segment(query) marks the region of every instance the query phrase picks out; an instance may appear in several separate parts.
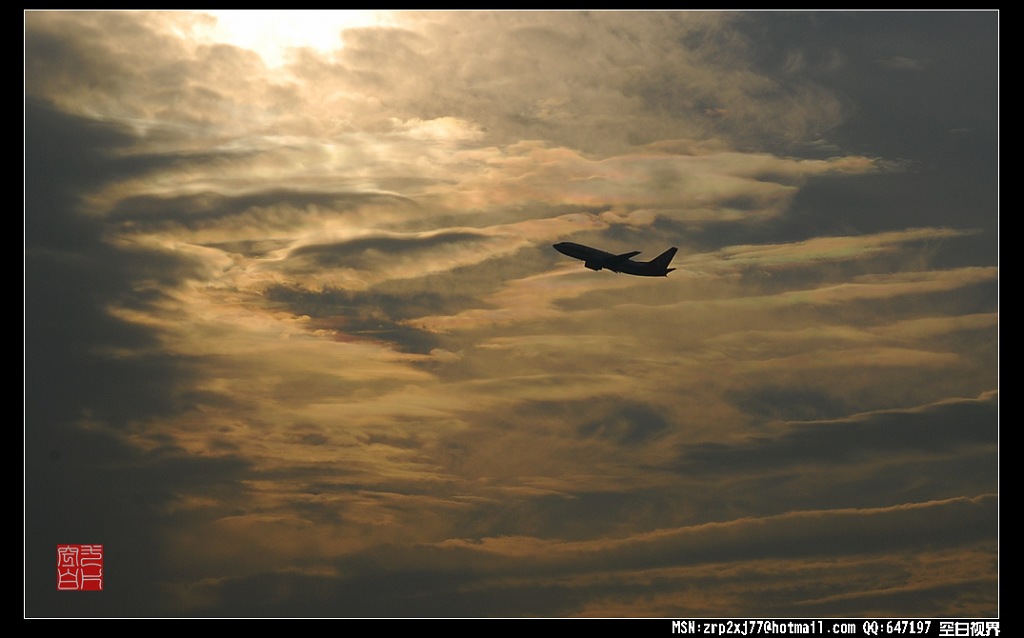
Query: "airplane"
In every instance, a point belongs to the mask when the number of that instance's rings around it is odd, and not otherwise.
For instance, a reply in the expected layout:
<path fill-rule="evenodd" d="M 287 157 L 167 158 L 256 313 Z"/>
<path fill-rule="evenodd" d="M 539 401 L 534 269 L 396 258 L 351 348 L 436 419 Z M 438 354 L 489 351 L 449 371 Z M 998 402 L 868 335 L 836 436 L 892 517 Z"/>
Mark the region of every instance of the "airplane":
<path fill-rule="evenodd" d="M 640 276 L 665 276 L 676 268 L 667 267 L 677 252 L 677 247 L 671 247 L 653 260 L 646 262 L 633 261 L 632 257 L 638 255 L 641 251 L 634 251 L 617 255 L 580 244 L 571 242 L 561 242 L 552 245 L 555 249 L 561 253 L 584 261 L 585 267 L 597 271 L 605 269 L 618 273 L 622 273 Z"/>

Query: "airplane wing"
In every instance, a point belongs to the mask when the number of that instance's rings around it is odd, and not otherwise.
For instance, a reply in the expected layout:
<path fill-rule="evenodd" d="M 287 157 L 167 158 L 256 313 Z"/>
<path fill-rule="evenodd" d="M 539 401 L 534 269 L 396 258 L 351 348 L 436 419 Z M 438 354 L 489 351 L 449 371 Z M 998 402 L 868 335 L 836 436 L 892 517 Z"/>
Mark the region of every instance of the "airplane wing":
<path fill-rule="evenodd" d="M 642 251 L 631 251 L 631 252 L 615 255 L 609 258 L 604 262 L 606 267 L 610 268 L 629 261 L 633 257 L 639 254 Z"/>

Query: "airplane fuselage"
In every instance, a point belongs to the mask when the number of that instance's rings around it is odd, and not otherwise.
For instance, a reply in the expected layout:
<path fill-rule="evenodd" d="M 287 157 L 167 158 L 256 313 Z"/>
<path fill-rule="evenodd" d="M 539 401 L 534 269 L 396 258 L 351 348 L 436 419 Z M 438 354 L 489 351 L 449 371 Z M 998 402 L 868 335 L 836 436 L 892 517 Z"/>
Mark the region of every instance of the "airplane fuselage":
<path fill-rule="evenodd" d="M 584 261 L 584 265 L 588 268 L 596 271 L 606 269 L 614 272 L 642 276 L 664 276 L 676 269 L 667 267 L 677 251 L 677 247 L 672 247 L 651 261 L 645 262 L 638 262 L 631 259 L 640 252 L 634 251 L 618 255 L 573 242 L 562 242 L 552 245 L 556 250 L 565 255 Z"/>

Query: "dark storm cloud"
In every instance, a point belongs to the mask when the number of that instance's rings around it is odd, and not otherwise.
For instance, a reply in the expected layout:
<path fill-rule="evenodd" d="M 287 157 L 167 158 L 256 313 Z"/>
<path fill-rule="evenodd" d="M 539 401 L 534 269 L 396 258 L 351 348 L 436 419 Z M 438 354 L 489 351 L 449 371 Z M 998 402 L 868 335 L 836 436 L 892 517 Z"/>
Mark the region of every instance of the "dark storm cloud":
<path fill-rule="evenodd" d="M 765 14 L 739 21 L 736 26 L 747 33 L 757 54 L 753 58 L 765 71 L 777 74 L 800 73 L 842 96 L 852 114 L 828 135 L 849 151 L 863 151 L 898 162 L 902 170 L 842 179 L 815 178 L 795 196 L 789 215 L 766 229 L 793 238 L 840 232 L 874 232 L 916 226 L 980 227 L 986 233 L 947 259 L 991 262 L 997 253 L 998 65 L 989 62 L 998 58 L 998 12 L 931 11 L 927 12 L 813 12 L 805 14 Z"/>
<path fill-rule="evenodd" d="M 593 437 L 610 440 L 625 445 L 633 445 L 648 441 L 670 426 L 668 422 L 655 411 L 644 405 L 623 406 L 601 416 L 600 420 L 589 422 L 579 427 L 580 434 L 586 437 Z"/>
<path fill-rule="evenodd" d="M 982 263 L 993 262 L 997 240 L 997 198 L 993 174 L 967 179 L 960 169 L 950 171 L 928 170 L 899 175 L 858 176 L 842 182 L 828 179 L 812 180 L 793 200 L 789 216 L 778 223 L 775 230 L 789 237 L 798 238 L 841 232 L 869 233 L 890 231 L 899 228 L 932 226 L 981 229 L 985 233 L 974 238 L 969 252 L 959 254 L 959 262 Z M 994 145 L 988 149 L 994 155 Z"/>
<path fill-rule="evenodd" d="M 477 303 L 474 299 L 428 292 L 412 293 L 405 295 L 390 295 L 372 291 L 354 291 L 335 289 L 316 291 L 298 290 L 276 285 L 265 292 L 267 300 L 282 304 L 296 314 L 309 316 L 317 327 L 336 330 L 349 337 L 373 339 L 395 343 L 407 351 L 428 352 L 438 344 L 437 337 L 402 324 L 406 319 L 456 308 L 471 307 Z"/>
<path fill-rule="evenodd" d="M 116 248 L 104 240 L 106 230 L 99 222 L 78 212 L 80 196 L 101 183 L 108 150 L 127 143 L 130 138 L 121 129 L 66 115 L 30 101 L 25 112 L 33 127 L 26 129 L 26 145 L 25 272 L 26 351 L 32 354 L 26 360 L 27 385 L 34 409 L 73 418 L 76 411 L 89 408 L 121 425 L 134 413 L 144 414 L 169 409 L 173 388 L 187 376 L 187 362 L 145 350 L 156 344 L 156 335 L 142 327 L 127 323 L 111 315 L 107 307 L 116 302 L 130 306 L 144 305 L 159 293 L 158 285 L 173 285 L 202 274 L 202 269 L 189 258 L 154 250 Z M 135 358 L 98 356 L 97 348 L 123 348 L 140 350 Z"/>
<path fill-rule="evenodd" d="M 995 528 L 995 499 L 986 497 L 880 509 L 790 513 L 785 515 L 665 530 L 623 538 L 575 542 L 548 542 L 538 539 L 506 537 L 475 542 L 450 542 L 439 545 L 384 546 L 336 562 L 336 577 L 266 574 L 224 580 L 211 587 L 219 608 L 238 615 L 278 615 L 287 610 L 301 609 L 301 615 L 356 616 L 504 616 L 543 615 L 567 616 L 582 612 L 581 605 L 603 593 L 624 596 L 633 591 L 630 586 L 607 589 L 608 580 L 629 582 L 634 572 L 698 567 L 687 580 L 701 582 L 704 589 L 730 590 L 733 578 L 750 578 L 743 571 L 757 572 L 756 564 L 743 561 L 775 561 L 773 581 L 755 585 L 762 590 L 797 585 L 799 566 L 827 556 L 834 571 L 845 559 L 879 557 L 892 552 L 916 552 L 977 543 L 991 537 Z M 784 604 L 798 609 L 801 598 L 825 615 L 838 613 L 823 599 L 825 592 L 847 592 L 850 585 L 831 584 L 827 589 L 791 592 L 773 603 L 750 601 L 744 606 L 766 614 Z M 879 603 L 868 597 L 860 607 L 847 601 L 838 603 L 843 612 L 857 615 Z M 662 592 L 682 594 L 690 587 L 665 573 Z M 545 596 L 558 592 L 556 604 L 536 606 Z M 973 595 L 971 589 L 947 595 L 957 601 Z M 659 616 L 678 606 L 678 601 L 660 609 Z M 287 592 L 282 600 L 275 600 L 269 592 Z M 650 595 L 650 589 L 641 586 L 635 594 Z M 529 554 L 519 554 L 519 547 L 531 547 Z"/>
<path fill-rule="evenodd" d="M 773 420 L 804 420 L 809 421 L 814 419 L 833 418 L 848 414 L 850 410 L 848 403 L 841 397 L 834 396 L 825 390 L 810 388 L 801 389 L 776 386 L 758 388 L 747 388 L 729 393 L 729 399 L 742 410 L 752 414 L 758 419 Z"/>
<path fill-rule="evenodd" d="M 204 272 L 192 259 L 167 252 L 137 248 L 121 249 L 106 241 L 108 230 L 101 221 L 80 213 L 83 197 L 111 176 L 150 170 L 151 166 L 134 167 L 114 156 L 116 151 L 131 144 L 132 136 L 122 127 L 69 115 L 32 100 L 26 100 L 25 267 L 25 436 L 26 616 L 157 615 L 160 603 L 158 533 L 161 508 L 179 495 L 209 483 L 227 485 L 247 464 L 237 459 L 201 459 L 171 447 L 144 453 L 115 435 L 134 423 L 187 411 L 198 396 L 189 391 L 195 362 L 159 351 L 159 335 L 151 329 L 122 320 L 109 311 L 110 306 L 143 307 L 160 298 L 162 286 L 175 286 Z M 55 590 L 52 571 L 57 543 L 103 543 L 110 549 L 105 562 L 107 571 L 125 576 L 102 600 L 69 597 Z"/>
<path fill-rule="evenodd" d="M 334 579 L 311 575 L 278 573 L 264 574 L 249 578 L 231 578 L 215 589 L 214 595 L 219 602 L 212 614 L 246 617 L 277 617 L 281 616 L 332 617 L 490 618 L 523 616 L 522 609 L 531 609 L 530 616 L 559 616 L 579 594 L 573 588 L 559 585 L 510 585 L 497 588 L 481 587 L 472 574 L 454 568 L 449 570 L 416 569 L 407 571 L 381 571 L 347 579 Z M 282 593 L 278 600 L 268 600 L 264 594 L 269 588 Z"/>
<path fill-rule="evenodd" d="M 56 12 L 35 13 L 25 24 L 26 89 L 30 95 L 49 91 L 53 87 L 67 86 L 80 81 L 97 89 L 115 92 L 120 84 L 137 74 L 138 64 L 148 60 L 130 59 L 120 54 L 119 47 L 125 40 L 110 38 L 111 33 L 117 33 L 128 40 L 144 44 L 144 48 L 155 53 L 166 54 L 168 41 L 157 34 L 145 23 L 127 14 L 115 12 L 83 12 L 73 15 Z M 165 75 L 159 79 L 166 81 L 170 78 Z"/>
<path fill-rule="evenodd" d="M 310 317 L 314 326 L 337 331 L 346 338 L 357 338 L 392 343 L 402 351 L 428 353 L 442 343 L 438 335 L 410 326 L 408 321 L 422 316 L 454 314 L 467 309 L 487 306 L 474 289 L 474 280 L 483 283 L 489 288 L 497 287 L 490 270 L 475 265 L 443 273 L 381 283 L 368 290 L 351 290 L 328 288 L 314 291 L 277 285 L 268 288 L 264 294 L 269 301 L 285 306 L 293 313 Z M 360 250 L 347 247 L 353 254 L 346 263 L 366 265 L 374 259 L 387 260 L 390 256 L 376 254 L 363 257 Z M 423 246 L 415 241 L 399 241 L 392 243 L 414 253 Z M 340 258 L 326 247 L 328 256 L 321 255 L 319 259 L 332 261 Z M 377 241 L 369 241 L 365 244 L 379 249 L 382 245 Z M 320 247 L 312 247 L 314 255 Z M 317 268 L 328 267 L 321 262 Z M 443 239 L 438 246 L 447 245 Z"/>
<path fill-rule="evenodd" d="M 749 59 L 759 70 L 778 78 L 805 77 L 841 96 L 851 112 L 831 134 L 834 139 L 893 158 L 930 159 L 944 146 L 945 131 L 967 124 L 994 143 L 997 124 L 998 65 L 990 64 L 998 56 L 998 11 L 884 11 L 876 12 L 827 12 L 743 14 L 734 26 L 747 36 L 752 54 Z M 994 166 L 990 149 L 983 155 L 986 167 Z"/>
<path fill-rule="evenodd" d="M 222 497 L 238 493 L 248 464 L 239 458 L 198 458 L 181 450 L 167 449 L 145 453 L 101 433 L 83 431 L 79 428 L 50 429 L 47 443 L 36 439 L 39 430 L 46 426 L 30 415 L 26 428 L 29 434 L 26 490 L 26 617 L 125 617 L 161 615 L 166 608 L 162 590 L 166 566 L 160 530 L 175 524 L 176 518 L 167 508 L 185 494 L 206 492 L 213 487 Z M 102 596 L 90 598 L 55 590 L 56 545 L 68 543 L 100 543 L 104 545 L 104 570 L 108 576 L 116 574 L 116 583 L 108 581 Z M 49 458 L 42 458 L 36 454 L 52 448 Z"/>
<path fill-rule="evenodd" d="M 209 243 L 207 246 L 221 250 L 227 253 L 234 253 L 250 258 L 261 258 L 265 257 L 270 253 L 287 248 L 293 241 L 289 239 L 257 239 L 253 240 L 243 240 Z"/>
<path fill-rule="evenodd" d="M 134 138 L 126 127 L 64 113 L 43 101 L 26 97 L 25 106 L 25 175 L 26 207 L 31 206 L 32 217 L 26 215 L 25 232 L 26 249 L 38 248 L 100 250 L 99 239 L 103 230 L 96 221 L 77 213 L 81 196 L 107 182 L 112 173 L 127 176 L 143 174 L 152 168 L 147 161 L 139 165 L 120 158 L 117 152 L 132 145 Z"/>
<path fill-rule="evenodd" d="M 511 255 L 487 258 L 484 262 L 420 275 L 383 281 L 363 290 L 326 287 L 314 290 L 278 285 L 268 287 L 264 294 L 269 301 L 282 305 L 297 315 L 310 316 L 315 327 L 338 331 L 348 338 L 371 339 L 389 343 L 406 352 L 427 353 L 445 343 L 458 341 L 456 336 L 446 337 L 415 327 L 411 321 L 422 317 L 456 315 L 467 310 L 492 307 L 485 299 L 502 288 L 506 280 L 534 274 L 540 266 L 555 259 L 554 254 L 526 248 Z M 426 237 L 408 236 L 369 238 L 329 245 L 313 245 L 294 250 L 302 267 L 313 268 L 306 253 L 311 253 L 318 269 L 341 264 L 367 267 L 384 262 L 418 258 L 419 254 L 439 251 L 442 260 L 445 248 L 463 245 L 471 247 L 488 239 L 485 235 L 461 230 Z"/>
<path fill-rule="evenodd" d="M 679 469 L 701 474 L 785 468 L 794 465 L 840 464 L 869 460 L 883 454 L 893 460 L 905 455 L 946 455 L 958 451 L 965 453 L 973 449 L 987 449 L 994 453 L 997 440 L 998 410 L 997 399 L 995 395 L 973 400 L 952 400 L 914 410 L 897 410 L 865 414 L 832 421 L 789 422 L 775 435 L 755 435 L 735 443 L 700 444 L 686 447 L 679 460 Z"/>
<path fill-rule="evenodd" d="M 419 449 L 423 447 L 423 442 L 414 436 L 405 436 L 401 437 L 382 435 L 367 435 L 359 440 L 366 445 L 382 445 L 404 449 Z"/>
<path fill-rule="evenodd" d="M 163 225 L 178 225 L 191 229 L 215 226 L 219 224 L 245 222 L 234 218 L 246 216 L 255 222 L 259 221 L 284 227 L 291 227 L 311 210 L 321 209 L 331 213 L 343 213 L 367 204 L 398 201 L 403 199 L 394 196 L 370 193 L 305 192 L 278 188 L 265 191 L 233 195 L 210 192 L 198 194 L 167 196 L 140 195 L 123 199 L 112 209 L 110 216 L 113 221 L 133 223 L 133 228 L 149 229 Z"/>
<path fill-rule="evenodd" d="M 583 400 L 566 399 L 554 401 L 536 399 L 523 404 L 504 416 L 497 426 L 514 429 L 518 423 L 530 423 L 560 435 L 579 437 L 583 439 L 596 439 L 627 446 L 650 442 L 672 428 L 672 422 L 655 407 L 638 400 L 633 401 L 619 396 L 604 396 L 596 395 Z"/>
<path fill-rule="evenodd" d="M 405 236 L 378 236 L 364 237 L 326 244 L 312 244 L 293 249 L 287 257 L 289 269 L 296 269 L 296 264 L 303 264 L 302 268 L 319 268 L 345 266 L 357 268 L 370 266 L 383 260 L 405 260 L 417 254 L 485 240 L 486 236 L 480 233 L 465 231 L 446 231 L 442 232 Z"/>

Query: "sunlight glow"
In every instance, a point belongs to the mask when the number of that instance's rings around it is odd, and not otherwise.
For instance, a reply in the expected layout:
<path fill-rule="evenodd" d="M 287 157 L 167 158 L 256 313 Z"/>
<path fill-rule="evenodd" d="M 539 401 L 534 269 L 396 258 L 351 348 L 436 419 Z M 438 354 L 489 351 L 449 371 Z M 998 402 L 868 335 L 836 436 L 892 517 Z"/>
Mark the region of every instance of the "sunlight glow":
<path fill-rule="evenodd" d="M 384 25 L 388 23 L 387 12 L 364 10 L 287 10 L 218 10 L 206 12 L 217 19 L 214 39 L 255 51 L 262 57 L 267 65 L 272 67 L 279 66 L 286 61 L 288 50 L 292 48 L 308 47 L 324 53 L 343 47 L 342 33 L 345 29 Z"/>

